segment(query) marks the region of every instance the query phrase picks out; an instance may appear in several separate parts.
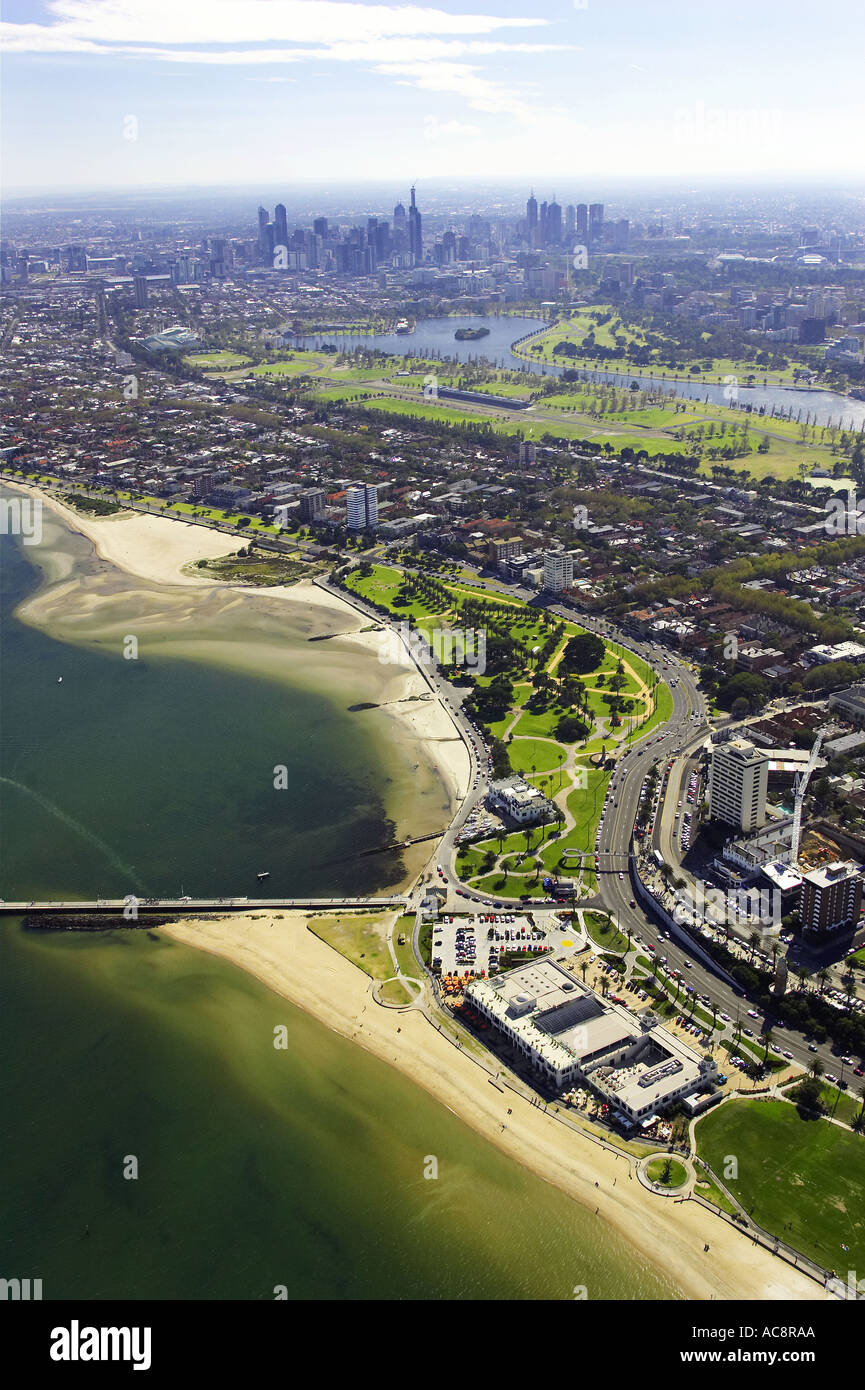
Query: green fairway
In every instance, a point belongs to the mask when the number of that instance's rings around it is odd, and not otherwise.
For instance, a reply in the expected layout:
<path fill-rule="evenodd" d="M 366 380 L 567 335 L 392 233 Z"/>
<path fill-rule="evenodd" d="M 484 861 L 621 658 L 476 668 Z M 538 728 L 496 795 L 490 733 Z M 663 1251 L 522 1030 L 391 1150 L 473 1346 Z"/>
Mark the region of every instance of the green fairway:
<path fill-rule="evenodd" d="M 865 1269 L 865 1140 L 824 1120 L 802 1120 L 796 1107 L 781 1101 L 742 1100 L 728 1101 L 700 1119 L 696 1127 L 697 1150 L 760 1226 L 788 1242 L 825 1268 L 844 1272 L 849 1268 Z M 731 1155 L 737 1161 L 738 1177 L 726 1176 Z"/>

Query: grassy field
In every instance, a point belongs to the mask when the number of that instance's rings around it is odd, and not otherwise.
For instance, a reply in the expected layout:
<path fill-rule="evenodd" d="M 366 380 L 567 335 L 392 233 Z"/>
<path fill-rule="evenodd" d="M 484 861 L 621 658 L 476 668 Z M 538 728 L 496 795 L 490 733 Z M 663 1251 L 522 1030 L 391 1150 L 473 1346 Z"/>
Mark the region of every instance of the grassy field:
<path fill-rule="evenodd" d="M 604 950 L 619 955 L 624 954 L 628 949 L 628 941 L 627 936 L 619 931 L 612 920 L 604 914 L 587 911 L 584 915 L 584 921 L 587 933 L 591 941 Z"/>
<path fill-rule="evenodd" d="M 375 980 L 387 980 L 393 975 L 393 966 L 387 946 L 387 929 L 390 918 L 389 914 L 365 914 L 345 913 L 337 916 L 312 918 L 308 924 L 308 929 Z"/>
<path fill-rule="evenodd" d="M 781 1101 L 736 1100 L 725 1103 L 698 1120 L 696 1128 L 697 1149 L 759 1225 L 788 1242 L 824 1267 L 840 1271 L 865 1268 L 865 1139 L 820 1120 L 802 1120 L 796 1108 Z M 738 1177 L 727 1177 L 729 1155 L 737 1159 Z"/>
<path fill-rule="evenodd" d="M 663 1157 L 659 1157 L 649 1162 L 646 1167 L 647 1175 L 652 1182 L 670 1189 L 675 1189 L 684 1185 L 688 1176 L 687 1171 L 683 1164 L 674 1158 L 669 1160 Z M 668 1161 L 670 1165 L 669 1177 L 665 1180 L 664 1174 Z"/>

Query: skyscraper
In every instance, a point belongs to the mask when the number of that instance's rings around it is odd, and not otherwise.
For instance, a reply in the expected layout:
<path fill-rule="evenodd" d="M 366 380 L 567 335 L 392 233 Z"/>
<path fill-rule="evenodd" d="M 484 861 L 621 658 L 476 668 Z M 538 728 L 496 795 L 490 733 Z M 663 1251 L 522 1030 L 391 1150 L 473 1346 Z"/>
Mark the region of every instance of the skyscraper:
<path fill-rule="evenodd" d="M 589 205 L 589 236 L 592 241 L 600 240 L 602 235 L 604 216 L 604 204 L 596 204 Z"/>
<path fill-rule="evenodd" d="M 576 210 L 576 233 L 578 238 L 584 243 L 588 240 L 588 207 L 584 204 L 578 204 Z"/>
<path fill-rule="evenodd" d="M 553 200 L 548 206 L 547 213 L 546 244 L 551 245 L 557 245 L 561 243 L 562 237 L 562 209 L 555 199 L 555 194 Z"/>
<path fill-rule="evenodd" d="M 565 228 L 567 236 L 572 237 L 576 229 L 576 210 L 574 205 L 567 205 L 565 212 Z"/>
<path fill-rule="evenodd" d="M 530 234 L 534 231 L 538 224 L 538 205 L 532 189 L 532 191 L 526 205 L 526 214 L 528 229 Z"/>
<path fill-rule="evenodd" d="M 412 185 L 410 207 L 408 217 L 409 243 L 409 249 L 412 265 L 420 264 L 423 258 L 422 241 L 422 228 L 421 215 L 416 204 L 416 190 Z"/>
<path fill-rule="evenodd" d="M 271 257 L 270 247 L 273 242 L 269 239 L 272 235 L 269 231 L 269 215 L 267 209 L 260 206 L 258 210 L 258 243 L 259 259 L 263 261 L 269 261 Z"/>
<path fill-rule="evenodd" d="M 148 300 L 147 291 L 147 279 L 145 275 L 134 275 L 134 285 L 135 303 L 136 309 L 146 309 Z"/>
<path fill-rule="evenodd" d="M 280 203 L 275 206 L 275 245 L 282 246 L 288 246 L 287 220 L 286 207 Z"/>

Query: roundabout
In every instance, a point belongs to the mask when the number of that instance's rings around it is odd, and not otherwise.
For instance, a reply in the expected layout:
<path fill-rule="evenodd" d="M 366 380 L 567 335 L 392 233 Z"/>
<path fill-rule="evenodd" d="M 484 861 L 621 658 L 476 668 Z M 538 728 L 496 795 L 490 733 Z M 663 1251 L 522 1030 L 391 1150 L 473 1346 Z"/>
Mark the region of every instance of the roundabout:
<path fill-rule="evenodd" d="M 646 1189 L 660 1196 L 683 1197 L 689 1195 L 694 1183 L 694 1171 L 689 1160 L 671 1153 L 664 1153 L 643 1158 L 637 1166 L 637 1175 L 639 1180 Z"/>

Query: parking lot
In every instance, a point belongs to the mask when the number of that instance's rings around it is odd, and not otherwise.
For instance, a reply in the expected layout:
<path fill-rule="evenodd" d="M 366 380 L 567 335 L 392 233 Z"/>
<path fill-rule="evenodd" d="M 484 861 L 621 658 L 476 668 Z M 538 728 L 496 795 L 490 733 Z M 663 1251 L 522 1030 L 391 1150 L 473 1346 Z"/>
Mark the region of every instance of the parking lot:
<path fill-rule="evenodd" d="M 579 943 L 581 934 L 568 923 L 562 923 L 554 912 L 491 911 L 468 915 L 441 914 L 435 922 L 433 932 L 432 963 L 443 975 L 473 971 L 475 975 L 496 973 L 501 952 L 518 951 L 529 959 L 533 949 L 567 950 Z"/>

